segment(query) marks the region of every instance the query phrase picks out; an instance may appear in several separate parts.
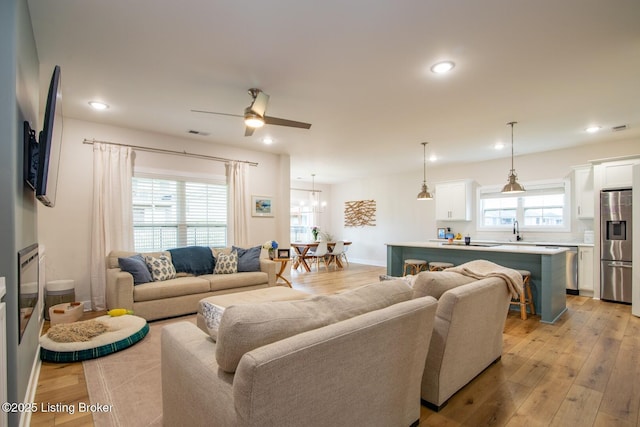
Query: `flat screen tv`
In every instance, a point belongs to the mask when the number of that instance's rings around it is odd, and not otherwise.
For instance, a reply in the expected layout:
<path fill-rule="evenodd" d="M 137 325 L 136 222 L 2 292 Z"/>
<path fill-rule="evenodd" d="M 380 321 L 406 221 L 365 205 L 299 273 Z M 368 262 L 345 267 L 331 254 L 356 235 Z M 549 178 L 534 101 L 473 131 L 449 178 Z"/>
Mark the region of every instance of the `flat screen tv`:
<path fill-rule="evenodd" d="M 45 110 L 43 128 L 39 135 L 38 146 L 38 154 L 39 156 L 35 189 L 37 199 L 41 201 L 45 206 L 52 207 L 55 205 L 62 143 L 62 134 L 63 130 L 62 115 L 62 97 L 60 79 L 60 67 L 56 65 L 53 72 L 49 88 Z"/>

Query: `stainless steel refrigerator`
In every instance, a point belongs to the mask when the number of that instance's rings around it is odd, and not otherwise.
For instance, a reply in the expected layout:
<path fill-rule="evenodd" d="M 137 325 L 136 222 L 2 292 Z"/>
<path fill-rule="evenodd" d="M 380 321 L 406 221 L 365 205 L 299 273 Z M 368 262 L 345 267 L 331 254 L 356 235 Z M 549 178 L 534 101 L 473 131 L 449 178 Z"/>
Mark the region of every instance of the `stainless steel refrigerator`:
<path fill-rule="evenodd" d="M 631 303 L 632 291 L 632 189 L 601 191 L 601 299 L 616 302 Z"/>

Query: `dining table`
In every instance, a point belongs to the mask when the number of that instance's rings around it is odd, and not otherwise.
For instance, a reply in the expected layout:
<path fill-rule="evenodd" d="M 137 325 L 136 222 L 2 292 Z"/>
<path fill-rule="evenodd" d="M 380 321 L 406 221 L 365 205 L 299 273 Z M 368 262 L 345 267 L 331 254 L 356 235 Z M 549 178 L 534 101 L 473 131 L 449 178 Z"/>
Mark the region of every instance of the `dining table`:
<path fill-rule="evenodd" d="M 320 242 L 316 241 L 314 242 L 293 242 L 289 245 L 294 248 L 295 252 L 295 257 L 292 266 L 295 270 L 296 269 L 301 266 L 308 272 L 312 270 L 307 262 L 307 260 L 311 258 L 308 254 L 309 250 L 317 247 Z M 339 268 L 344 268 L 340 257 L 335 257 L 336 266 Z M 337 242 L 327 242 L 328 251 L 332 251 L 336 243 Z M 345 246 L 351 245 L 352 241 L 344 241 Z"/>

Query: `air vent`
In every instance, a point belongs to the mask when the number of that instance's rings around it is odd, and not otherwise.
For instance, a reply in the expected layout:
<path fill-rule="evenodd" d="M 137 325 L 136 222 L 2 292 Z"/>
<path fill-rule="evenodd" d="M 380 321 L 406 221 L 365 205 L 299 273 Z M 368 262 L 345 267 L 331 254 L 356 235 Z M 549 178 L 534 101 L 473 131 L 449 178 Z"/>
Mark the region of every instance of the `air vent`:
<path fill-rule="evenodd" d="M 188 130 L 188 133 L 191 134 L 195 135 L 206 136 L 210 135 L 210 133 L 198 131 L 196 130 Z"/>
<path fill-rule="evenodd" d="M 627 129 L 627 125 L 618 125 L 620 126 L 616 126 L 612 127 L 612 131 L 615 132 L 622 131 Z"/>

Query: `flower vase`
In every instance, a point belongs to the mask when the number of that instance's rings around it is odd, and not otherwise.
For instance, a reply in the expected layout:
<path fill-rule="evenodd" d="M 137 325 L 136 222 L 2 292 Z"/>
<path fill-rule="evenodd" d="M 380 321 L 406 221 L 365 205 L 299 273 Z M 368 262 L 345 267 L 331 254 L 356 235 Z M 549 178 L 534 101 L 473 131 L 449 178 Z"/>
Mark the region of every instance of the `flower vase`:
<path fill-rule="evenodd" d="M 312 232 L 314 242 L 315 241 L 317 241 L 318 237 L 318 233 L 316 232 Z"/>
<path fill-rule="evenodd" d="M 275 257 L 275 249 L 269 249 L 268 251 L 269 259 L 273 260 Z"/>

